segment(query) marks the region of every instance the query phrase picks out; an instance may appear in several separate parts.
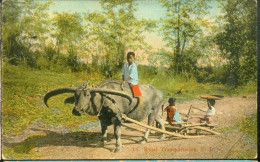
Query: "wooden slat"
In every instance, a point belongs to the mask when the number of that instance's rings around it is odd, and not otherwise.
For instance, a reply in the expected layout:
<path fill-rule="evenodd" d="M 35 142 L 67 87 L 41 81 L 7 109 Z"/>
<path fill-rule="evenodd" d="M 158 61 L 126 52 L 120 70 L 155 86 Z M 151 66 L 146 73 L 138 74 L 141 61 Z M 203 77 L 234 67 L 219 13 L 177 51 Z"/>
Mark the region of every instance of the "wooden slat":
<path fill-rule="evenodd" d="M 121 123 L 122 126 L 132 129 L 142 132 L 147 132 L 144 130 L 139 128 L 129 125 L 130 124 Z"/>
<path fill-rule="evenodd" d="M 192 128 L 203 130 L 211 133 L 216 135 L 221 134 L 213 130 L 203 127 L 194 127 Z"/>
<path fill-rule="evenodd" d="M 169 125 L 165 125 L 165 128 L 175 129 L 178 130 L 182 128 L 180 127 Z"/>

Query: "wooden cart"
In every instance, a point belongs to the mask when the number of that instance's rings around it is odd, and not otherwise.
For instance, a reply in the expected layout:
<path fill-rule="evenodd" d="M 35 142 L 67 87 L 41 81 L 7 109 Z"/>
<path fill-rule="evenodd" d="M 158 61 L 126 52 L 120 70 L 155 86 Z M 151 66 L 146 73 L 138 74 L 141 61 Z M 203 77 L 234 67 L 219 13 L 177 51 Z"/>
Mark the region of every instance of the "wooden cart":
<path fill-rule="evenodd" d="M 166 130 L 169 131 L 181 134 L 185 136 L 186 135 L 197 135 L 219 134 L 219 133 L 215 131 L 215 128 L 216 124 L 198 123 L 193 123 L 189 122 L 189 120 L 191 116 L 191 110 L 194 109 L 196 109 L 205 112 L 205 111 L 195 107 L 191 105 L 189 109 L 187 116 L 186 114 L 186 119 L 183 119 L 183 122 L 178 122 L 166 123 L 165 126 Z"/>
<path fill-rule="evenodd" d="M 205 111 L 195 107 L 191 105 L 188 112 L 186 116 L 186 121 L 184 118 L 184 122 L 172 122 L 170 125 L 167 121 L 164 126 L 165 126 L 165 130 L 142 123 L 137 121 L 130 118 L 125 115 L 122 116 L 124 120 L 129 121 L 138 125 L 142 127 L 166 134 L 177 137 L 186 138 L 196 138 L 201 137 L 205 135 L 218 135 L 219 133 L 215 131 L 215 124 L 199 123 L 193 123 L 189 122 L 189 120 L 191 116 L 191 111 L 192 109 L 196 109 L 205 112 Z M 223 96 L 215 95 L 202 95 L 201 98 L 206 99 L 211 99 L 218 100 L 223 98 Z M 122 123 L 122 127 L 123 126 L 140 131 L 144 132 L 145 130 L 135 127 L 125 123 Z"/>
<path fill-rule="evenodd" d="M 215 128 L 216 124 L 207 124 L 206 122 L 202 123 L 192 123 L 188 120 L 192 117 L 191 115 L 192 109 L 195 109 L 203 112 L 207 112 L 191 105 L 185 119 L 184 118 L 184 122 L 174 122 L 165 124 L 166 130 L 171 131 L 184 135 L 199 135 L 206 134 L 204 135 L 213 134 L 219 134 L 219 133 L 215 131 Z M 216 95 L 202 95 L 200 96 L 202 99 L 219 100 L 223 99 L 224 96 Z"/>

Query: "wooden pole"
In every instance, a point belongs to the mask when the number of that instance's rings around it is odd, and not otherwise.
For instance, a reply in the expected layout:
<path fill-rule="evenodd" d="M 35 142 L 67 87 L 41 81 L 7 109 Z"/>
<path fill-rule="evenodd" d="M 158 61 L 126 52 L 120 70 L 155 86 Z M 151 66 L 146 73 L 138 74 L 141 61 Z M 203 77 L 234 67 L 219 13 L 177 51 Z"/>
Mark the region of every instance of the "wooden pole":
<path fill-rule="evenodd" d="M 193 127 L 193 128 L 206 131 L 216 135 L 221 134 L 217 132 L 207 128 L 203 127 Z"/>
<path fill-rule="evenodd" d="M 207 112 L 206 111 L 192 106 L 193 109 L 195 109 L 199 110 L 203 112 Z"/>
<path fill-rule="evenodd" d="M 124 118 L 126 120 L 130 121 L 136 124 L 146 128 L 160 132 L 166 134 L 171 135 L 176 137 L 187 138 L 187 139 L 192 138 L 199 138 L 204 136 L 186 136 L 179 134 L 171 132 L 166 131 L 161 129 L 156 128 L 142 123 L 127 117 L 124 113 L 122 116 L 122 118 Z"/>
<path fill-rule="evenodd" d="M 191 105 L 187 115 L 187 120 L 186 122 L 188 125 L 190 113 L 191 111 L 192 105 Z"/>
<path fill-rule="evenodd" d="M 122 126 L 132 129 L 142 132 L 147 132 L 144 130 L 139 128 L 129 125 L 130 124 L 121 123 Z"/>

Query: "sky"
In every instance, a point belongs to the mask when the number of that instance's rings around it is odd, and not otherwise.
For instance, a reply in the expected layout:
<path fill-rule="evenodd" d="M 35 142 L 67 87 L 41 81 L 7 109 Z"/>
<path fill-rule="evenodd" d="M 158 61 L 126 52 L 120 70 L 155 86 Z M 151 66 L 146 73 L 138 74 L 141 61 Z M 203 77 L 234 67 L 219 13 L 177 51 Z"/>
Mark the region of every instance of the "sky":
<path fill-rule="evenodd" d="M 49 12 L 69 12 L 74 13 L 72 12 L 82 13 L 93 12 L 102 10 L 98 0 L 53 0 L 54 4 L 50 6 Z M 139 0 L 138 3 L 136 15 L 137 19 L 146 18 L 144 19 L 160 20 L 160 18 L 164 18 L 166 14 L 165 8 L 161 7 L 161 3 L 156 0 Z M 154 49 L 155 50 L 162 48 L 165 44 L 162 39 L 164 38 L 157 33 L 159 32 L 153 32 L 147 33 L 148 32 L 144 33 L 145 39 L 145 41 L 149 43 Z M 216 0 L 212 0 L 210 3 L 211 9 L 209 10 L 210 14 L 207 15 L 208 18 L 213 19 L 220 13 L 220 9 L 217 6 L 218 4 Z"/>
<path fill-rule="evenodd" d="M 98 0 L 53 0 L 54 4 L 49 8 L 51 12 L 55 11 L 60 12 L 77 12 L 81 13 L 88 12 L 100 11 L 101 7 Z M 138 9 L 136 13 L 137 18 L 142 18 L 158 20 L 166 15 L 165 14 L 165 10 L 157 0 L 139 0 L 138 3 Z M 213 7 L 210 11 L 209 17 L 213 18 L 218 14 L 220 13 L 220 9 L 216 7 L 218 5 L 216 1 L 212 0 L 213 1 L 209 4 Z"/>

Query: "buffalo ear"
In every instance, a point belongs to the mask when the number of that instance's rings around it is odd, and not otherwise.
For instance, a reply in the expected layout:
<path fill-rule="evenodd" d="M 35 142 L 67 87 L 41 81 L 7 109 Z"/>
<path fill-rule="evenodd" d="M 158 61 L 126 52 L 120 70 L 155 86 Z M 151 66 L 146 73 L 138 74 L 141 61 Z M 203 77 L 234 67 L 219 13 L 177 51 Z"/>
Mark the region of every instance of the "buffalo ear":
<path fill-rule="evenodd" d="M 67 97 L 64 101 L 65 104 L 70 103 L 68 104 L 73 104 L 75 101 L 74 96 L 70 96 L 72 97 Z"/>
<path fill-rule="evenodd" d="M 81 89 L 86 89 L 88 85 L 88 80 L 86 80 L 86 81 L 82 83 L 79 87 Z"/>
<path fill-rule="evenodd" d="M 87 88 L 88 84 L 88 80 L 87 80 L 83 83 L 84 85 L 84 89 Z"/>

